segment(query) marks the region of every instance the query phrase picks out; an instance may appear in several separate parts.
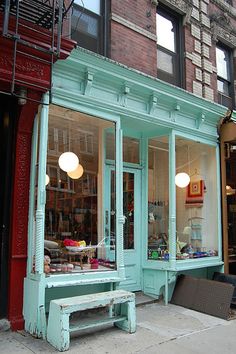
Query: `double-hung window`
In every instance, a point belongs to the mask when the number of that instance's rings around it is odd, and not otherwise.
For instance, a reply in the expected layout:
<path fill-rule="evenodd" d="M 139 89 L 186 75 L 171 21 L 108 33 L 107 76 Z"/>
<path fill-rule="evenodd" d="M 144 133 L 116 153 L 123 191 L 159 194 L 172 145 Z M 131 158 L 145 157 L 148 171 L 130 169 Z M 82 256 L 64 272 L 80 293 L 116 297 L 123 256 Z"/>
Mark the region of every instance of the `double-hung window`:
<path fill-rule="evenodd" d="M 177 86 L 181 86 L 182 84 L 181 76 L 182 72 L 180 53 L 183 52 L 181 46 L 182 41 L 180 35 L 180 18 L 176 15 L 161 7 L 158 7 L 156 17 L 157 41 L 157 77 L 161 79 Z"/>
<path fill-rule="evenodd" d="M 73 6 L 72 10 L 71 23 L 71 38 L 77 42 L 79 46 L 100 54 L 104 54 L 104 43 L 103 32 L 104 25 L 103 21 L 104 19 L 103 15 L 104 11 L 104 6 L 105 2 L 100 0 L 75 0 Z"/>
<path fill-rule="evenodd" d="M 229 107 L 227 108 L 232 108 L 233 106 L 233 90 L 232 69 L 231 71 L 232 65 L 232 51 L 227 48 L 223 46 L 217 46 L 216 49 L 216 53 L 217 75 L 217 82 L 218 98 L 218 102 L 223 105 Z"/>

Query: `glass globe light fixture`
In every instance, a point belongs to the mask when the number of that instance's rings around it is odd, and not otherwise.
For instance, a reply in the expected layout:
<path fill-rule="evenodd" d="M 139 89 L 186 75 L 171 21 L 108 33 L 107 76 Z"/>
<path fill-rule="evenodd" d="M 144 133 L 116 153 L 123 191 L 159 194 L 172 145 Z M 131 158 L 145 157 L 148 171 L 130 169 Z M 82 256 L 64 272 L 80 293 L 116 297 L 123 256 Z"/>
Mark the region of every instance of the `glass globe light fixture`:
<path fill-rule="evenodd" d="M 77 167 L 79 164 L 79 160 L 76 154 L 72 152 L 65 152 L 60 155 L 58 162 L 61 169 L 66 172 L 74 171 Z"/>
<path fill-rule="evenodd" d="M 229 196 L 227 195 L 231 195 L 235 194 L 235 189 L 233 189 L 230 185 L 226 185 L 226 195 Z"/>
<path fill-rule="evenodd" d="M 180 188 L 185 188 L 190 182 L 190 178 L 188 174 L 186 173 L 178 173 L 175 177 L 175 184 Z"/>
<path fill-rule="evenodd" d="M 49 178 L 48 174 L 46 174 L 45 179 L 45 186 L 47 186 L 48 185 L 50 181 L 50 176 Z"/>
<path fill-rule="evenodd" d="M 82 166 L 82 165 L 79 164 L 75 170 L 73 171 L 71 171 L 67 173 L 70 178 L 75 179 L 79 179 L 83 174 L 84 170 Z"/>

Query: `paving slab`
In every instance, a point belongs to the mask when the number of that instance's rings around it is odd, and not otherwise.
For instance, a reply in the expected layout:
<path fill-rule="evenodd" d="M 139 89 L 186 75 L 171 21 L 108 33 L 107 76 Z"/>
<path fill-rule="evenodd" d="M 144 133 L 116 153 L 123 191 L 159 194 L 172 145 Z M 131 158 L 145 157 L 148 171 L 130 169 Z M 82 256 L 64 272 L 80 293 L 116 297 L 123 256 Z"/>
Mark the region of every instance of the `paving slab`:
<path fill-rule="evenodd" d="M 170 304 L 167 306 L 161 303 L 152 303 L 137 308 L 137 330 L 135 334 L 130 334 L 115 327 L 103 327 L 99 330 L 88 330 L 78 333 L 72 334 L 70 348 L 67 354 L 75 354 L 79 353 L 86 354 L 154 354 L 158 353 L 191 354 L 207 352 L 218 354 L 218 353 L 231 354 L 235 353 L 236 343 L 236 320 L 227 321 L 211 316 Z M 35 338 L 23 331 L 15 332 L 8 331 L 0 332 L 0 353 L 6 354 L 17 353 L 36 353 L 54 353 L 59 352 L 44 340 Z"/>

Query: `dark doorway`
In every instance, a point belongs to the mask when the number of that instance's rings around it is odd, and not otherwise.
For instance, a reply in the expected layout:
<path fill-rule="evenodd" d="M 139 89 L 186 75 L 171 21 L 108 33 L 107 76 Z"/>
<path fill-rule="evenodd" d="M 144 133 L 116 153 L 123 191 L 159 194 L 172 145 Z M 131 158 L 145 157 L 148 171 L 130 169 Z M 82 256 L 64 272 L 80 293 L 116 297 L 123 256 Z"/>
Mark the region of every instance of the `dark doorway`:
<path fill-rule="evenodd" d="M 17 118 L 17 101 L 12 97 L 0 94 L 0 166 L 1 170 L 0 175 L 0 318 L 7 317 L 8 297 L 9 254 L 10 238 L 11 203 L 12 197 L 12 187 L 14 172 L 15 139 L 16 124 Z"/>
<path fill-rule="evenodd" d="M 228 231 L 228 251 L 229 273 L 232 274 L 236 274 L 236 141 L 232 141 L 226 144 L 227 149 L 226 170 L 226 191 L 227 199 Z"/>

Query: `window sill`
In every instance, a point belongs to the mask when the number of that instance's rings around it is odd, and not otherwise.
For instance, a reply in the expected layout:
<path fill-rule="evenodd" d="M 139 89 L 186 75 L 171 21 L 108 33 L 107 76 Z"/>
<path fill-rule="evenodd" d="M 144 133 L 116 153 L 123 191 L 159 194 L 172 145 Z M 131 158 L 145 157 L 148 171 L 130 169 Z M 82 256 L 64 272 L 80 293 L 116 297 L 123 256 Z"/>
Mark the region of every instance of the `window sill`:
<path fill-rule="evenodd" d="M 50 275 L 45 277 L 45 288 L 60 287 L 68 286 L 83 285 L 103 283 L 118 282 L 119 282 L 123 280 L 119 275 L 118 271 L 116 270 L 112 270 L 114 271 L 95 272 L 97 271 L 89 272 L 78 273 L 70 274 L 72 273 L 62 274 L 56 274 Z"/>

